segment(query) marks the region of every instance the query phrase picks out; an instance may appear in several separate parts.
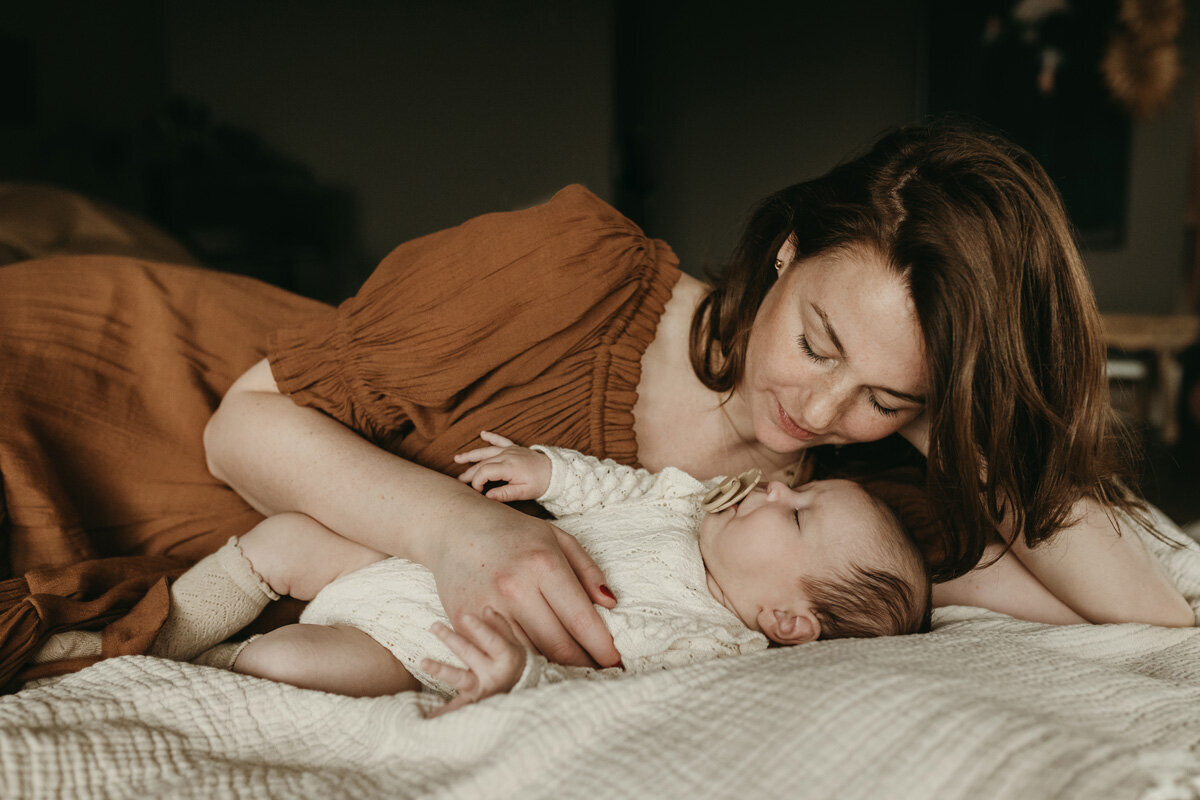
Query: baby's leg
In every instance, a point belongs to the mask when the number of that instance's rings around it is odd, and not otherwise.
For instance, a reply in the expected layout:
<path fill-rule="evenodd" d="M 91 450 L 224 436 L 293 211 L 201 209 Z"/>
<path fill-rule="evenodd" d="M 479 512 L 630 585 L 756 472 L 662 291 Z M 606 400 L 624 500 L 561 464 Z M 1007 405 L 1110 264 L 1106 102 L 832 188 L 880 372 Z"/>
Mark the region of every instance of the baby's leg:
<path fill-rule="evenodd" d="M 347 626 L 296 624 L 280 628 L 250 642 L 239 654 L 233 666 L 235 672 L 282 682 L 303 688 L 360 697 L 381 696 L 420 689 L 420 684 L 385 647 L 360 630 Z"/>
<path fill-rule="evenodd" d="M 310 600 L 324 587 L 339 577 L 386 558 L 385 554 L 346 539 L 304 514 L 288 512 L 271 516 L 239 539 L 240 548 L 257 573 L 263 577 L 275 592 L 302 600 Z"/>
<path fill-rule="evenodd" d="M 290 593 L 302 600 L 310 600 L 320 588 L 341 575 L 383 558 L 382 554 L 349 541 L 302 514 L 286 513 L 267 518 L 245 535 L 233 541 L 189 570 L 171 586 L 171 612 L 148 654 L 178 660 L 190 660 L 245 627 L 258 616 L 269 601 Z M 220 658 L 205 663 L 221 664 Z"/>

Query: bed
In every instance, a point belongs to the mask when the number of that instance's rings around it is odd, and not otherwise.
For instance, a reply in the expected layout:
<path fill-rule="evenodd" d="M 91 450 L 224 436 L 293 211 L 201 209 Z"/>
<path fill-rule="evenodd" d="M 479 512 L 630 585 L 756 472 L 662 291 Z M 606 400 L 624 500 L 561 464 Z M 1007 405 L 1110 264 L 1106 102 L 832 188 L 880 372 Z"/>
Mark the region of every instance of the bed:
<path fill-rule="evenodd" d="M 70 797 L 343 797 L 778 796 L 824 798 L 1141 798 L 1153 800 L 1200 797 L 1200 629 L 1161 629 L 1138 624 L 1058 627 L 1027 623 L 975 608 L 938 609 L 931 634 L 815 643 L 606 682 L 576 681 L 495 698 L 430 721 L 422 715 L 436 700 L 413 694 L 362 700 L 304 690 L 232 673 L 142 656 L 113 658 L 49 684 L 0 699 L 0 796 L 11 798 Z M 1196 610 L 1200 612 L 1200 548 L 1193 543 L 1175 551 L 1147 537 Z M 1158 525 L 1184 538 L 1161 514 Z"/>
<path fill-rule="evenodd" d="M 495 698 L 430 721 L 422 713 L 438 701 L 420 694 L 360 700 L 300 689 L 215 669 L 140 656 L 112 658 L 70 675 L 0 698 L 0 798 L 236 797 L 323 798 L 633 796 L 637 797 L 980 798 L 1200 798 L 1200 629 L 1166 629 L 1140 625 L 1054 627 L 1022 622 L 980 609 L 953 607 L 936 611 L 932 633 L 914 636 L 813 643 L 611 681 L 575 681 Z M 1175 550 L 1148 536 L 1147 540 L 1200 614 L 1200 548 L 1160 514 L 1156 524 L 1187 545 Z"/>

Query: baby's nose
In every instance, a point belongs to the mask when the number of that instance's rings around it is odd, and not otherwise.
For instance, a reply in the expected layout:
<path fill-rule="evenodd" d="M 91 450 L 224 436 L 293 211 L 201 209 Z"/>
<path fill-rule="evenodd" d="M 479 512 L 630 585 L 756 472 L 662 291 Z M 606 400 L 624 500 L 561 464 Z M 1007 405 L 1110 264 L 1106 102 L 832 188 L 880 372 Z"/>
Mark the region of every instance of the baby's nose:
<path fill-rule="evenodd" d="M 777 500 L 790 490 L 783 482 L 773 480 L 768 482 L 764 488 L 770 500 Z"/>

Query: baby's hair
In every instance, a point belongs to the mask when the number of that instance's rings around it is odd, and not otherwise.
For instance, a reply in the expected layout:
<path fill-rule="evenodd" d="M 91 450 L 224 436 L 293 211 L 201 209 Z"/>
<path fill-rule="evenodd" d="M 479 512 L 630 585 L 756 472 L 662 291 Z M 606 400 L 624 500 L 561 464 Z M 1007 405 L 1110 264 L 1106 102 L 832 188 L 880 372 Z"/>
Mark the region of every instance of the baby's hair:
<path fill-rule="evenodd" d="M 895 515 L 881 500 L 868 494 L 879 516 L 872 525 L 881 540 L 874 549 L 890 563 L 899 566 L 898 570 L 869 568 L 853 563 L 830 578 L 803 577 L 802 585 L 820 625 L 820 639 L 859 638 L 926 632 L 930 629 L 931 609 L 931 583 L 928 570 L 916 547 Z"/>

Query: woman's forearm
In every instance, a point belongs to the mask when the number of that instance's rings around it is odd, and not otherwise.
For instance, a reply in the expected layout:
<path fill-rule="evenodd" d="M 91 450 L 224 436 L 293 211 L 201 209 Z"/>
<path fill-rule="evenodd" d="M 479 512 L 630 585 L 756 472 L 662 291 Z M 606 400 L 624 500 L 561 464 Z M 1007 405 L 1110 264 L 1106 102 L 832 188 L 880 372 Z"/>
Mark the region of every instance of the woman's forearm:
<path fill-rule="evenodd" d="M 1001 544 L 993 544 L 986 548 L 981 561 L 986 567 L 976 569 L 956 579 L 933 585 L 933 603 L 935 607 L 958 605 L 978 607 L 1000 612 L 1018 619 L 1051 624 L 1079 624 L 1088 622 L 1060 600 L 1033 576 L 1011 552 L 1005 552 Z"/>
<path fill-rule="evenodd" d="M 1101 504 L 1086 498 L 1076 506 L 1077 521 L 1058 532 L 1049 540 L 1030 549 L 1019 536 L 1013 544 L 1013 553 L 1045 587 L 1081 616 L 1093 623 L 1139 622 L 1175 627 L 1196 625 L 1195 614 L 1129 520 L 1122 523 L 1131 529 L 1116 530 Z"/>
<path fill-rule="evenodd" d="M 441 529 L 453 517 L 455 526 L 471 524 L 473 516 L 494 525 L 497 514 L 517 512 L 485 499 L 458 481 L 383 451 L 322 412 L 299 406 L 278 392 L 265 360 L 248 372 L 230 390 L 204 432 L 210 470 L 260 512 L 268 515 L 288 511 L 303 512 L 345 537 L 379 551 L 429 564 Z"/>

